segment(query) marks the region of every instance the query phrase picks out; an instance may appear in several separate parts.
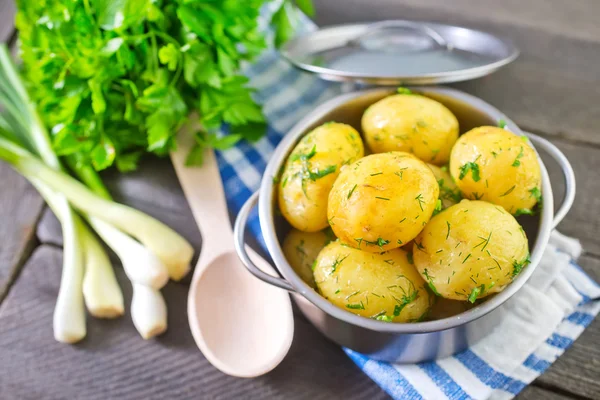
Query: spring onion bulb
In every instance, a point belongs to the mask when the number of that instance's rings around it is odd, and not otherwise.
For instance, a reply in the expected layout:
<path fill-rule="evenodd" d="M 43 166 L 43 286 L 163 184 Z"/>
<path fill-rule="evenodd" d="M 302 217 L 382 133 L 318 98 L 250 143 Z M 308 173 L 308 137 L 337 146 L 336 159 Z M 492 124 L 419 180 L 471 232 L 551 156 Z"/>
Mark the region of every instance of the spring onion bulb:
<path fill-rule="evenodd" d="M 156 289 L 160 289 L 168 282 L 169 276 L 168 270 L 159 258 L 138 242 L 111 225 L 95 217 L 89 217 L 90 224 L 107 245 L 115 252 L 120 259 L 126 274 L 131 282 L 147 286 Z"/>
<path fill-rule="evenodd" d="M 107 200 L 97 195 L 84 185 L 70 176 L 47 166 L 26 150 L 3 138 L 0 138 L 0 157 L 14 166 L 20 173 L 29 178 L 39 179 L 52 189 L 65 195 L 73 206 L 114 226 L 131 235 L 145 246 L 161 260 L 168 270 L 170 278 L 177 281 L 182 279 L 189 271 L 194 249 L 183 237 L 161 222 L 133 208 Z"/>
<path fill-rule="evenodd" d="M 35 179 L 30 180 L 45 199 L 61 223 L 63 238 L 63 265 L 59 290 L 53 317 L 53 330 L 55 340 L 64 343 L 75 343 L 83 339 L 86 335 L 86 327 L 84 301 L 82 290 L 84 271 L 84 257 L 82 243 L 79 238 L 75 214 L 64 197 L 53 192 Z"/>
<path fill-rule="evenodd" d="M 93 316 L 97 318 L 115 318 L 124 315 L 124 303 L 122 291 L 117 281 L 113 268 L 107 255 L 99 242 L 80 219 L 78 222 L 79 233 L 85 252 L 85 272 L 83 282 L 83 294 L 87 310 Z"/>
<path fill-rule="evenodd" d="M 131 314 L 133 323 L 136 329 L 144 339 L 149 339 L 163 333 L 167 328 L 167 308 L 166 303 L 160 291 L 140 284 L 133 283 L 133 296 L 131 306 Z"/>

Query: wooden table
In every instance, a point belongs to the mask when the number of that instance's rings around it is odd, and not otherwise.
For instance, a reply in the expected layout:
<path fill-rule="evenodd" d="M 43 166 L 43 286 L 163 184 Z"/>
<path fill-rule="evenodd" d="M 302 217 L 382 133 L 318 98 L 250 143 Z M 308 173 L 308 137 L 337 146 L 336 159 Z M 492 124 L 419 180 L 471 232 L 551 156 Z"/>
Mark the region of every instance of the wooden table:
<path fill-rule="evenodd" d="M 169 331 L 160 338 L 146 342 L 139 338 L 128 316 L 112 321 L 88 320 L 88 337 L 76 346 L 61 345 L 52 340 L 52 314 L 59 282 L 61 263 L 61 235 L 56 221 L 34 189 L 4 164 L 0 164 L 0 399 L 103 399 L 196 398 L 249 399 L 284 398 L 331 399 L 335 398 L 378 399 L 388 397 L 346 358 L 339 347 L 327 341 L 301 316 L 296 314 L 294 343 L 286 360 L 273 372 L 257 379 L 247 380 L 228 377 L 211 367 L 196 348 L 188 328 L 185 308 L 187 285 L 171 283 L 163 290 L 169 306 Z M 600 282 L 600 181 L 597 177 L 600 165 L 600 2 L 593 0 L 564 1 L 560 0 L 498 1 L 465 0 L 318 0 L 316 21 L 321 24 L 396 18 L 431 20 L 480 28 L 510 36 L 522 51 L 520 59 L 492 76 L 452 86 L 476 95 L 501 109 L 523 128 L 548 138 L 568 156 L 575 168 L 579 191 L 574 207 L 560 227 L 561 232 L 580 238 L 587 249 L 579 264 Z M 180 231 L 200 250 L 201 240 L 169 160 L 147 160 L 138 172 L 122 176 L 105 173 L 106 182 L 117 199 L 152 214 Z M 595 321 L 573 346 L 543 375 L 519 395 L 518 399 L 600 399 L 600 321 Z M 15 41 L 12 26 L 13 5 L 7 0 L 0 0 L 0 41 Z M 131 298 L 131 288 L 121 269 L 116 269 L 128 303 Z M 561 180 L 557 170 L 550 164 L 552 179 Z"/>

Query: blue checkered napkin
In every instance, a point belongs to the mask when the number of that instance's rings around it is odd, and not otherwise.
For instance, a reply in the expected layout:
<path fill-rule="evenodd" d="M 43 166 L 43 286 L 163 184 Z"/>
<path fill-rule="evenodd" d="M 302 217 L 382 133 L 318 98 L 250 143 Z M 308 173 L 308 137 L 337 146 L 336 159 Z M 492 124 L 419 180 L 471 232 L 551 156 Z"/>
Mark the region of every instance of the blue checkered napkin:
<path fill-rule="evenodd" d="M 542 373 L 564 352 L 591 322 L 600 310 L 600 302 L 590 300 L 600 298 L 600 287 L 574 263 L 581 250 L 578 242 L 554 232 L 545 255 L 528 284 L 511 299 L 513 311 L 491 335 L 463 353 L 439 361 L 412 365 L 394 365 L 371 360 L 348 349 L 344 350 L 357 365 L 395 399 L 510 399 Z M 237 212 L 252 193 L 257 190 L 267 162 L 283 135 L 300 119 L 319 104 L 339 94 L 339 86 L 327 83 L 312 75 L 299 72 L 281 59 L 274 50 L 265 53 L 258 62 L 246 68 L 245 73 L 257 90 L 256 99 L 262 103 L 269 123 L 267 135 L 256 144 L 240 143 L 234 148 L 216 154 L 230 209 Z M 264 246 L 258 220 L 255 216 L 250 222 L 250 230 Z M 306 24 L 305 28 L 310 29 L 312 25 Z"/>

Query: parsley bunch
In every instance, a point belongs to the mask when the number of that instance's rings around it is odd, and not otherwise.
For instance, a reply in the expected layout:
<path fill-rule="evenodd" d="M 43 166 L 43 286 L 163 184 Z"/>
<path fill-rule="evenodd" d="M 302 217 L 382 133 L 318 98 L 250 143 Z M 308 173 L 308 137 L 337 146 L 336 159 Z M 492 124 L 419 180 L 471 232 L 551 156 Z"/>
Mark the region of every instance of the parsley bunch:
<path fill-rule="evenodd" d="M 246 78 L 238 74 L 241 62 L 254 59 L 267 45 L 265 36 L 258 28 L 258 19 L 261 7 L 267 0 L 43 0 L 37 1 L 17 0 L 18 10 L 16 24 L 20 34 L 20 51 L 29 92 L 38 109 L 44 124 L 51 130 L 53 146 L 59 156 L 69 156 L 72 165 L 91 164 L 97 171 L 115 165 L 122 171 L 134 170 L 141 155 L 146 152 L 164 155 L 174 148 L 176 132 L 191 111 L 197 111 L 206 132 L 199 133 L 197 143 L 188 160 L 191 164 L 201 162 L 202 146 L 222 148 L 229 146 L 241 139 L 256 140 L 265 132 L 265 120 L 260 107 L 254 101 Z M 285 0 L 273 17 L 276 44 L 281 44 L 293 34 L 295 7 L 290 0 Z M 313 12 L 311 0 L 296 0 L 294 4 L 308 14 Z M 229 135 L 221 138 L 213 133 L 227 123 Z"/>

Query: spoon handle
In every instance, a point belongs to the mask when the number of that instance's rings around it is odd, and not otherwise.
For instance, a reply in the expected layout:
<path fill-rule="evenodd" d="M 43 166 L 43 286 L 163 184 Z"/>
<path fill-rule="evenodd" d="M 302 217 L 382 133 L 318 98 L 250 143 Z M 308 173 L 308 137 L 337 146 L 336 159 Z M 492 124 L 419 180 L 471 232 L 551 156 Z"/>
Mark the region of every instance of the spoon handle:
<path fill-rule="evenodd" d="M 202 251 L 204 256 L 206 252 L 217 254 L 233 249 L 233 235 L 230 223 L 225 195 L 216 158 L 213 149 L 205 149 L 202 166 L 186 166 L 185 161 L 195 142 L 194 133 L 200 126 L 197 120 L 193 120 L 181 129 L 178 136 L 177 150 L 171 153 L 172 162 L 203 239 Z"/>

